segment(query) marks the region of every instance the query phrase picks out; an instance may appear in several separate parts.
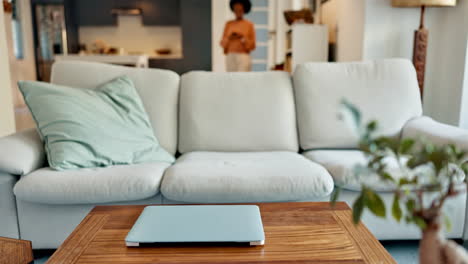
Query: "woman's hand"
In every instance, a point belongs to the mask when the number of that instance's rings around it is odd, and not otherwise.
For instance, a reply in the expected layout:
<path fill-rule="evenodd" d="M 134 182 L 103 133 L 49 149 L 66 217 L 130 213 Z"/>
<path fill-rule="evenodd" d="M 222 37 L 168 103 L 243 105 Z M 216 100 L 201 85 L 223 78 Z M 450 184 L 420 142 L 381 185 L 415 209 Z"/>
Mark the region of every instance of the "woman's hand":
<path fill-rule="evenodd" d="M 229 40 L 242 40 L 244 37 L 241 33 L 235 32 L 234 32 L 229 36 Z"/>

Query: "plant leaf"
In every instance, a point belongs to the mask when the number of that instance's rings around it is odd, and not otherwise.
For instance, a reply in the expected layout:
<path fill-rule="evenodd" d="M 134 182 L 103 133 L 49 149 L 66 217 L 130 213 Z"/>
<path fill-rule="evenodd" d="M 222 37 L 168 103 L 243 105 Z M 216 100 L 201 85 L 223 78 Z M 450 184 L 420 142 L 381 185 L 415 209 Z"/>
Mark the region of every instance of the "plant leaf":
<path fill-rule="evenodd" d="M 402 140 L 400 144 L 398 152 L 401 154 L 406 154 L 410 151 L 413 146 L 415 142 L 413 139 L 408 138 L 403 140 Z"/>
<path fill-rule="evenodd" d="M 444 225 L 447 232 L 450 232 L 452 229 L 452 223 L 449 217 L 447 216 L 449 215 L 444 214 Z"/>
<path fill-rule="evenodd" d="M 406 223 L 409 224 L 412 222 L 412 218 L 408 215 L 406 215 L 405 218 Z"/>
<path fill-rule="evenodd" d="M 334 207 L 338 199 L 341 189 L 342 188 L 336 187 L 331 196 L 331 203 L 332 207 Z"/>
<path fill-rule="evenodd" d="M 402 217 L 402 210 L 400 206 L 400 203 L 398 195 L 395 195 L 394 198 L 392 206 L 392 215 L 399 223 Z"/>
<path fill-rule="evenodd" d="M 372 190 L 368 188 L 364 189 L 364 191 L 366 193 L 365 200 L 365 204 L 373 214 L 377 215 L 376 216 L 384 218 L 386 215 L 386 211 L 384 202 L 378 194 Z"/>
<path fill-rule="evenodd" d="M 399 148 L 400 143 L 399 140 L 387 137 L 378 137 L 380 138 L 375 139 L 375 144 L 377 144 L 379 148 L 380 149 L 384 150 L 385 149 L 389 149 L 395 153 L 397 153 Z"/>
<path fill-rule="evenodd" d="M 411 180 L 405 178 L 401 178 L 399 181 L 398 185 L 400 186 L 407 185 L 416 184 L 417 182 L 417 178 L 415 178 Z"/>
<path fill-rule="evenodd" d="M 438 175 L 441 170 L 442 170 L 448 159 L 445 150 L 437 148 L 435 148 L 433 152 L 431 152 L 428 156 L 429 160 L 434 166 L 436 170 L 436 174 Z"/>
<path fill-rule="evenodd" d="M 381 164 L 383 159 L 386 157 L 383 155 L 375 155 L 377 156 L 373 156 L 370 158 L 367 166 L 370 168 L 373 168 Z"/>
<path fill-rule="evenodd" d="M 465 174 L 465 182 L 468 182 L 468 161 L 464 161 L 461 165 L 461 168 L 462 170 Z"/>
<path fill-rule="evenodd" d="M 382 172 L 384 173 L 380 174 L 383 179 L 386 180 L 393 182 L 397 182 L 396 181 L 388 172 Z"/>
<path fill-rule="evenodd" d="M 408 201 L 407 199 L 406 206 L 406 207 L 409 213 L 412 214 L 415 208 L 415 205 L 416 203 L 414 199 L 409 199 Z"/>
<path fill-rule="evenodd" d="M 424 151 L 427 153 L 431 153 L 434 152 L 435 148 L 436 147 L 432 144 L 428 142 L 426 142 L 424 147 Z"/>
<path fill-rule="evenodd" d="M 409 168 L 413 169 L 419 166 L 428 162 L 427 158 L 422 156 L 424 155 L 421 153 L 418 154 L 416 154 L 408 160 L 407 165 Z"/>
<path fill-rule="evenodd" d="M 377 130 L 378 124 L 377 126 L 377 122 L 378 121 L 374 120 L 370 122 L 369 122 L 366 127 L 366 133 L 369 138 L 371 135 L 372 134 Z"/>
<path fill-rule="evenodd" d="M 415 216 L 413 218 L 414 223 L 419 226 L 422 230 L 426 229 L 427 225 L 425 221 L 421 217 Z"/>
<path fill-rule="evenodd" d="M 345 99 L 343 99 L 341 103 L 345 108 L 347 110 L 350 112 L 353 118 L 354 123 L 357 129 L 358 128 L 361 126 L 361 114 L 358 108 L 350 102 Z"/>
<path fill-rule="evenodd" d="M 364 208 L 365 199 L 363 193 L 361 193 L 361 194 L 355 202 L 354 201 L 353 208 L 353 213 L 352 211 L 353 220 L 354 224 L 358 224 L 361 218 Z"/>

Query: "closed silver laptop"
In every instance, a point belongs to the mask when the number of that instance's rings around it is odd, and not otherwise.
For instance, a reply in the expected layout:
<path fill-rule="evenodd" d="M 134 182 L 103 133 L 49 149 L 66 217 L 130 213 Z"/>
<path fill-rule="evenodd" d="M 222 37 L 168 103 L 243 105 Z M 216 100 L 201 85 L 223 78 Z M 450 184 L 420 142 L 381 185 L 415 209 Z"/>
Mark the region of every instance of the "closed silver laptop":
<path fill-rule="evenodd" d="M 250 245 L 263 245 L 265 241 L 265 237 L 259 207 L 255 205 L 178 205 L 176 206 L 147 206 L 143 211 L 126 237 L 126 245 L 130 247 L 136 247 L 142 244 L 153 243 L 215 243 L 219 242 L 228 243 L 246 243 Z"/>

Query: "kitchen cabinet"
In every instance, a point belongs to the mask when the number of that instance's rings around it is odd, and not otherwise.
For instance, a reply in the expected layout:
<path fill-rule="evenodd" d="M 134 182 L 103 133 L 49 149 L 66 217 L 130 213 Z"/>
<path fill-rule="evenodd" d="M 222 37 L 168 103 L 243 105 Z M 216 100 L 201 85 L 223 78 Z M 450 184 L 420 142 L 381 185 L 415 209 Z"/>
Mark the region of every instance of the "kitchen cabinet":
<path fill-rule="evenodd" d="M 117 20 L 116 16 L 112 15 L 111 12 L 112 8 L 114 8 L 115 2 L 114 0 L 98 0 L 100 1 L 92 0 L 75 0 L 75 5 L 76 11 L 75 15 L 77 22 L 79 26 L 117 26 Z"/>
<path fill-rule="evenodd" d="M 181 24 L 183 32 L 182 43 L 183 41 L 183 53 L 187 70 L 211 70 L 212 66 L 211 58 L 212 42 L 212 33 L 211 35 L 212 22 L 211 18 L 212 10 L 211 1 L 201 0 L 182 0 L 181 11 Z"/>
<path fill-rule="evenodd" d="M 117 26 L 117 17 L 111 14 L 111 10 L 114 8 L 138 8 L 142 10 L 142 20 L 144 25 L 155 26 L 165 26 L 180 25 L 180 0 L 98 0 L 74 0 L 76 7 L 76 14 L 77 24 L 80 26 Z"/>
<path fill-rule="evenodd" d="M 142 16 L 143 24 L 146 25 L 167 26 L 180 25 L 180 0 L 139 0 L 139 6 L 142 11 Z"/>
<path fill-rule="evenodd" d="M 287 34 L 287 50 L 285 68 L 286 71 L 293 72 L 297 65 L 307 62 L 328 62 L 329 52 L 328 29 L 326 25 L 312 24 L 304 24 L 298 23 L 292 25 L 291 29 Z"/>
<path fill-rule="evenodd" d="M 77 61 L 96 62 L 103 63 L 120 65 L 136 67 L 141 68 L 148 68 L 148 63 L 149 65 L 148 59 L 149 59 L 147 55 L 76 55 L 67 55 L 55 56 L 55 61 Z"/>
<path fill-rule="evenodd" d="M 183 55 L 181 59 L 150 58 L 149 63 L 150 68 L 170 69 L 180 74 L 195 70 L 209 71 L 212 69 L 211 56 L 212 41 L 211 30 L 211 14 L 212 10 L 211 1 L 205 0 L 180 0 L 180 25 L 182 29 L 182 37 Z"/>

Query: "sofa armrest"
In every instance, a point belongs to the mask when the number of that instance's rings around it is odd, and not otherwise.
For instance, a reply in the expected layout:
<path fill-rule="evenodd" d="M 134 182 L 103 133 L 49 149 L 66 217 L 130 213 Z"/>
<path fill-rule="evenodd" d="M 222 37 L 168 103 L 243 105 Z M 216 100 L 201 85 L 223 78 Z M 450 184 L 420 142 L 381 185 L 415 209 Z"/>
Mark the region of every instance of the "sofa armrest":
<path fill-rule="evenodd" d="M 0 172 L 0 233 L 0 237 L 19 238 L 19 233 L 17 213 L 15 197 L 13 192 L 13 188 L 17 181 L 18 177 L 8 174 Z"/>
<path fill-rule="evenodd" d="M 30 129 L 1 138 L 0 139 L 0 171 L 14 175 L 23 175 L 31 172 L 44 166 L 45 160 L 45 152 L 43 143 L 39 135 L 35 129 Z"/>
<path fill-rule="evenodd" d="M 438 122 L 429 117 L 423 116 L 411 120 L 406 123 L 403 129 L 402 136 L 404 138 L 423 138 L 428 140 L 436 145 L 455 144 L 459 148 L 463 150 L 468 151 L 468 130 Z"/>

